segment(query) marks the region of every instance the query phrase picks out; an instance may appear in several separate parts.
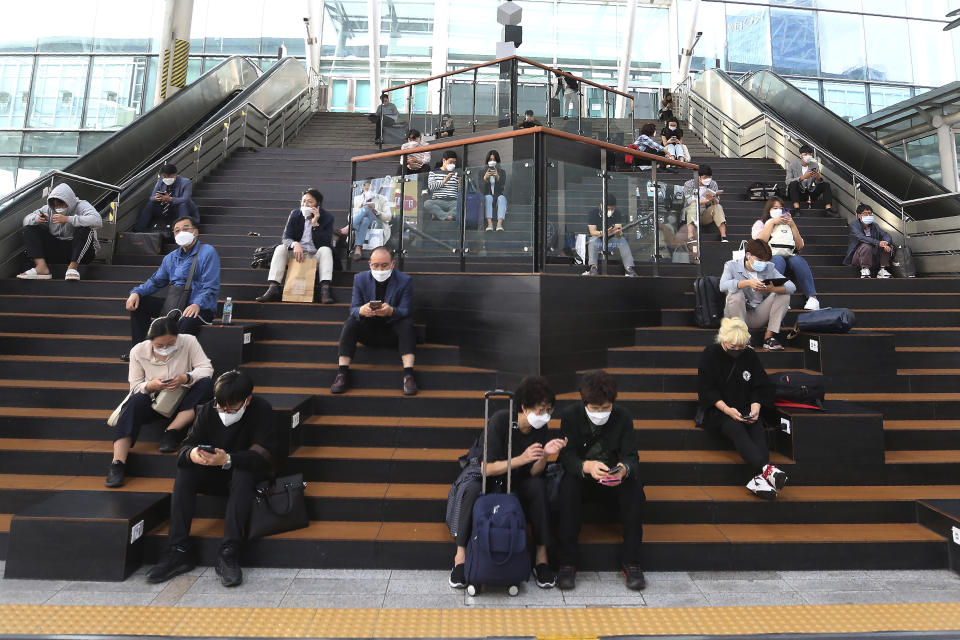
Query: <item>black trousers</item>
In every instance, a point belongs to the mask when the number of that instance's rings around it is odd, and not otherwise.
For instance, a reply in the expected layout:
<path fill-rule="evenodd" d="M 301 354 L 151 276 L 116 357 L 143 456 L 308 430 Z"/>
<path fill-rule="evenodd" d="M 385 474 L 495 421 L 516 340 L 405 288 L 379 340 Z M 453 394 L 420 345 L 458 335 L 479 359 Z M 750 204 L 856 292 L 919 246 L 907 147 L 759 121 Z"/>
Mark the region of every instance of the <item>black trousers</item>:
<path fill-rule="evenodd" d="M 249 471 L 237 469 L 224 470 L 218 467 L 191 466 L 178 468 L 172 496 L 168 541 L 171 546 L 188 546 L 190 529 L 195 510 L 197 494 L 228 496 L 224 521 L 224 534 L 220 549 L 231 547 L 238 550 L 245 538 L 246 528 L 249 520 L 257 482 L 263 479 Z"/>
<path fill-rule="evenodd" d="M 721 415 L 714 428 L 727 438 L 732 441 L 737 451 L 752 468 L 759 470 L 769 463 L 769 445 L 762 417 L 752 424 L 738 422 L 725 415 Z"/>
<path fill-rule="evenodd" d="M 142 425 L 149 421 L 163 418 L 151 408 L 152 398 L 149 394 L 137 393 L 129 397 L 121 413 L 115 429 L 113 439 L 115 441 L 127 437 L 132 438 L 131 447 L 136 443 Z M 207 402 L 213 398 L 213 390 L 214 384 L 212 378 L 202 378 L 194 382 L 182 399 L 176 413 L 192 408 Z"/>
<path fill-rule="evenodd" d="M 158 316 L 163 307 L 165 297 L 156 297 L 152 296 L 141 296 L 138 307 L 135 311 L 130 312 L 131 324 L 131 337 L 133 347 L 145 339 L 152 319 Z M 198 316 L 194 318 L 181 317 L 178 324 L 179 332 L 193 335 L 197 335 L 200 326 L 211 323 L 214 316 L 214 311 L 206 309 L 201 309 Z M 165 296 L 166 289 L 157 292 L 160 296 Z"/>
<path fill-rule="evenodd" d="M 354 358 L 357 343 L 361 342 L 368 347 L 377 348 L 397 347 L 400 355 L 415 354 L 416 334 L 412 317 L 401 318 L 389 323 L 382 318 L 365 318 L 357 319 L 351 315 L 347 319 L 342 328 L 339 345 L 339 355 Z"/>
<path fill-rule="evenodd" d="M 141 211 L 133 228 L 133 232 L 141 232 L 148 231 L 154 222 L 165 221 L 172 225 L 178 219 L 184 217 L 191 217 L 196 225 L 200 221 L 192 216 L 187 203 L 176 204 L 170 202 L 165 216 L 163 213 L 166 203 L 159 202 L 150 200 Z"/>
<path fill-rule="evenodd" d="M 511 484 L 511 490 L 519 499 L 524 510 L 525 515 L 532 528 L 534 544 L 547 546 L 551 543 L 548 518 L 549 513 L 545 478 L 541 476 L 528 476 L 523 478 L 514 478 Z M 473 508 L 476 500 L 481 494 L 481 481 L 477 480 L 468 485 L 464 493 L 461 506 L 458 530 L 456 541 L 458 546 L 466 546 L 472 531 Z M 488 490 L 491 485 L 492 479 L 488 477 Z"/>
<path fill-rule="evenodd" d="M 822 198 L 825 205 L 833 206 L 831 185 L 825 181 L 817 183 L 812 191 L 806 192 L 802 191 L 798 180 L 788 184 L 788 199 L 792 202 L 802 203 L 806 201 L 806 195 L 809 194 L 811 201 L 815 202 Z"/>
<path fill-rule="evenodd" d="M 26 247 L 26 253 L 29 258 L 40 258 L 54 264 L 74 262 L 85 264 L 93 260 L 95 253 L 93 246 L 93 237 L 91 227 L 75 227 L 72 240 L 55 238 L 44 225 L 30 225 L 22 228 L 22 237 Z"/>
<path fill-rule="evenodd" d="M 578 558 L 578 540 L 581 528 L 583 503 L 587 501 L 604 503 L 608 508 L 618 507 L 623 536 L 621 548 L 621 563 L 641 565 L 642 528 L 645 506 L 645 495 L 642 484 L 638 479 L 628 476 L 619 485 L 611 487 L 601 485 L 591 477 L 581 477 L 565 472 L 559 487 L 560 510 L 557 525 L 557 560 L 559 564 L 576 566 Z"/>

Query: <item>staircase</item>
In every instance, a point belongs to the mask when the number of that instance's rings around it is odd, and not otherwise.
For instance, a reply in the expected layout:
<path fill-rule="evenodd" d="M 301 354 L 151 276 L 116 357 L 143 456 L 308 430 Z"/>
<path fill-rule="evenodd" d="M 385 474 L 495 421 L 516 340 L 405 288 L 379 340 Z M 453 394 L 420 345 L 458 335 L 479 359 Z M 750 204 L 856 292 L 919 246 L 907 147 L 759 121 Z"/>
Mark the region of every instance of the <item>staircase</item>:
<path fill-rule="evenodd" d="M 713 340 L 714 331 L 695 328 L 692 317 L 694 265 L 664 265 L 658 282 L 674 294 L 662 311 L 662 326 L 636 329 L 636 345 L 609 350 L 608 365 L 620 384 L 620 401 L 634 416 L 648 501 L 645 532 L 646 568 L 656 570 L 885 568 L 943 568 L 948 560 L 945 535 L 917 524 L 917 500 L 957 497 L 960 456 L 960 394 L 955 393 L 960 367 L 960 310 L 955 308 L 960 279 L 860 280 L 839 264 L 847 236 L 842 222 L 805 210 L 798 219 L 823 306 L 852 306 L 858 317 L 856 334 L 893 334 L 897 376 L 857 375 L 831 377 L 828 399 L 883 413 L 884 464 L 868 475 L 849 465 L 806 467 L 779 452 L 771 456 L 792 478 L 778 502 L 761 502 L 743 489 L 750 472 L 729 445 L 692 426 L 698 353 Z M 350 156 L 374 150 L 362 115 L 319 114 L 290 147 L 237 153 L 193 191 L 202 213 L 201 240 L 217 247 L 223 266 L 221 296 L 235 299 L 234 323 L 263 323 L 246 369 L 283 419 L 299 423 L 292 430 L 298 446 L 286 468 L 306 476 L 310 527 L 254 542 L 246 550 L 246 565 L 312 567 L 448 568 L 454 548 L 443 523 L 446 492 L 459 470 L 457 462 L 481 426 L 482 391 L 494 386 L 494 371 L 460 366 L 456 347 L 428 343 L 417 347 L 418 397 L 402 397 L 397 354 L 360 348 L 353 370 L 357 388 L 340 397 L 327 391 L 335 370 L 337 338 L 350 296 L 350 273 L 335 274 L 334 305 L 253 302 L 265 287 L 266 271 L 248 268 L 253 248 L 278 243 L 285 219 L 304 189 L 313 185 L 325 193 L 324 205 L 342 226 L 349 206 Z M 129 323 L 122 304 L 132 286 L 148 277 L 161 257 L 118 255 L 114 264 L 86 266 L 82 282 L 0 280 L 0 426 L 0 548 L 4 553 L 11 514 L 60 491 L 101 491 L 112 448 L 105 419 L 126 392 L 126 366 L 118 357 L 129 349 Z M 771 161 L 715 158 L 687 134 L 694 162 L 709 162 L 722 189 L 731 244 L 720 246 L 718 235 L 704 230 L 704 270 L 747 236 L 763 205 L 736 199 L 750 181 L 783 180 L 783 171 Z M 145 429 L 130 459 L 129 483 L 119 491 L 168 492 L 173 488 L 174 457 L 155 452 L 159 429 Z M 615 567 L 618 529 L 597 516 L 583 529 L 584 570 Z M 203 497 L 194 526 L 204 564 L 213 563 L 222 529 L 223 499 Z M 798 346 L 759 355 L 770 372 L 803 369 L 809 358 Z M 599 183 L 586 181 L 565 188 L 568 209 L 584 211 L 599 201 Z M 148 533 L 148 560 L 156 557 L 165 542 L 164 526 Z M 516 260 L 493 256 L 486 262 L 488 270 L 516 271 Z M 583 268 L 555 263 L 550 270 L 573 277 Z M 393 173 L 396 162 L 367 167 L 375 176 Z M 558 397 L 559 407 L 578 398 L 570 393 Z M 865 355 L 853 351 L 845 355 L 852 363 Z M 838 421 L 837 442 L 842 442 L 844 421 Z M 682 183 L 686 173 L 665 179 Z M 791 307 L 803 308 L 799 294 Z"/>

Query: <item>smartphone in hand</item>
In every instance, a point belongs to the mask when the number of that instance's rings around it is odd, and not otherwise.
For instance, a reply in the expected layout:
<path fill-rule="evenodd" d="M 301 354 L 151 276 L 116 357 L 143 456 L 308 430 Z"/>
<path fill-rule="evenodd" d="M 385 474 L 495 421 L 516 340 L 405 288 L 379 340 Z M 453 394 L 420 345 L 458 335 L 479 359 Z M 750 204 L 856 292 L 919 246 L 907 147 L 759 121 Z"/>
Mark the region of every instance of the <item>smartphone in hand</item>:
<path fill-rule="evenodd" d="M 370 308 L 370 309 L 374 310 L 378 310 L 383 307 L 383 302 L 379 300 L 373 300 L 369 302 Z"/>
<path fill-rule="evenodd" d="M 199 450 L 212 455 L 216 454 L 216 448 L 211 445 L 203 444 L 205 445 L 198 445 L 197 448 Z"/>

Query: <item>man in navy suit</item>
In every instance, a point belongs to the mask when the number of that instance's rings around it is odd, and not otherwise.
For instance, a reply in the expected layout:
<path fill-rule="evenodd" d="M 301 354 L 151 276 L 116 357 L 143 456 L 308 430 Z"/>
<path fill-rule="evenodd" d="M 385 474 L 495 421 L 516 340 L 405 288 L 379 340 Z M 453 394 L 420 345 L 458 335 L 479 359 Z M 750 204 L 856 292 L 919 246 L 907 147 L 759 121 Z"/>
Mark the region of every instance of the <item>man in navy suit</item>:
<path fill-rule="evenodd" d="M 416 395 L 417 387 L 414 376 L 414 367 L 416 337 L 412 315 L 413 286 L 411 277 L 395 269 L 396 263 L 389 249 L 381 246 L 373 251 L 369 259 L 370 270 L 357 274 L 354 279 L 350 313 L 342 328 L 339 346 L 339 370 L 330 390 L 334 394 L 345 393 L 350 387 L 349 366 L 354 355 L 358 341 L 370 347 L 388 347 L 397 346 L 401 356 L 403 367 L 402 387 L 404 395 Z"/>
<path fill-rule="evenodd" d="M 134 232 L 143 232 L 149 230 L 154 223 L 172 225 L 173 221 L 186 217 L 191 218 L 195 225 L 199 225 L 199 211 L 197 206 L 192 200 L 192 182 L 188 179 L 178 175 L 177 167 L 172 164 L 167 164 L 162 167 L 159 178 L 156 183 L 149 200 L 141 212 L 133 228 Z"/>

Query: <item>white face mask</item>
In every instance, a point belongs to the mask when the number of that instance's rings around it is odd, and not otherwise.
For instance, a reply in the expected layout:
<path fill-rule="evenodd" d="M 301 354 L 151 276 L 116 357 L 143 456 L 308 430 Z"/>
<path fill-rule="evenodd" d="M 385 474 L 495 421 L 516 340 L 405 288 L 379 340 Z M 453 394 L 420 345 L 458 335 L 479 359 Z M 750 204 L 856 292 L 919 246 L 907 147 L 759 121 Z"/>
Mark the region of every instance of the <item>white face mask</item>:
<path fill-rule="evenodd" d="M 705 177 L 700 179 L 700 181 L 702 185 L 707 186 L 711 183 L 712 179 L 711 177 Z"/>
<path fill-rule="evenodd" d="M 178 350 L 178 345 L 174 344 L 170 346 L 165 348 L 158 348 L 154 347 L 154 351 L 158 356 L 165 357 L 169 356 Z"/>
<path fill-rule="evenodd" d="M 162 181 L 165 185 L 170 186 L 175 182 L 176 178 L 174 177 L 170 177 L 166 178 L 162 178 Z"/>
<path fill-rule="evenodd" d="M 189 231 L 181 231 L 175 235 L 175 242 L 181 247 L 185 247 L 190 245 L 193 241 L 195 237 L 193 233 Z"/>
<path fill-rule="evenodd" d="M 378 282 L 385 282 L 392 275 L 393 269 L 391 268 L 384 270 L 375 270 L 371 269 L 371 273 L 374 279 Z"/>
<path fill-rule="evenodd" d="M 311 207 L 303 206 L 300 209 L 302 214 L 305 218 L 309 218 L 313 215 Z"/>
<path fill-rule="evenodd" d="M 873 224 L 874 220 L 874 216 L 870 215 L 866 215 L 861 218 L 863 224 L 868 225 L 868 226 Z"/>
<path fill-rule="evenodd" d="M 539 414 L 531 412 L 527 412 L 525 415 L 528 422 L 533 429 L 540 429 L 546 426 L 552 417 L 549 413 Z"/>
<path fill-rule="evenodd" d="M 247 405 L 243 405 L 239 410 L 234 413 L 226 413 L 222 411 L 218 411 L 218 414 L 222 423 L 228 427 L 242 419 Z"/>
<path fill-rule="evenodd" d="M 58 214 L 65 214 L 69 208 L 65 207 L 58 207 L 60 208 L 55 208 L 55 212 Z"/>
<path fill-rule="evenodd" d="M 803 155 L 802 158 L 803 163 L 806 164 L 810 163 L 813 159 L 813 156 L 809 155 Z"/>
<path fill-rule="evenodd" d="M 455 162 L 451 162 L 446 165 L 447 170 L 450 171 L 454 171 L 456 168 L 456 164 Z"/>
<path fill-rule="evenodd" d="M 593 412 L 587 409 L 586 413 L 588 417 L 593 424 L 597 426 L 601 426 L 607 423 L 612 412 L 612 411 L 597 412 Z"/>
<path fill-rule="evenodd" d="M 772 208 L 769 213 L 771 218 L 776 219 L 778 219 L 782 217 L 783 213 L 783 209 L 781 208 Z"/>
<path fill-rule="evenodd" d="M 677 127 L 675 126 L 670 126 L 667 128 L 671 131 L 675 131 Z"/>
<path fill-rule="evenodd" d="M 492 160 L 490 161 L 488 161 L 488 167 L 493 168 L 495 168 L 497 164 L 497 162 Z"/>

